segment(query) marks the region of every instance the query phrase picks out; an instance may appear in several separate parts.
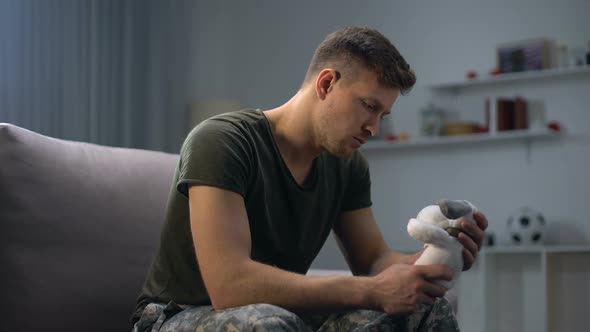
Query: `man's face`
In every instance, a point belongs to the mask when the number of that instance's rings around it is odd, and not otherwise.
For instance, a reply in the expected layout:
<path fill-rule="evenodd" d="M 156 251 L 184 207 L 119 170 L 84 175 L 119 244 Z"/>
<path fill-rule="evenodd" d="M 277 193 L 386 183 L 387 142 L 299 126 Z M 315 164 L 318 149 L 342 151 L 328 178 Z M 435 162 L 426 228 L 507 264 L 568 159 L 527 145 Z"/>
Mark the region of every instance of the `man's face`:
<path fill-rule="evenodd" d="M 384 87 L 378 83 L 376 74 L 370 71 L 362 69 L 352 78 L 342 77 L 334 84 L 332 90 L 327 94 L 318 116 L 318 127 L 316 131 L 318 141 L 323 148 L 339 158 L 347 159 L 351 157 L 354 151 L 366 143 L 369 137 L 378 135 L 382 117 L 387 116 L 400 94 L 400 89 Z"/>

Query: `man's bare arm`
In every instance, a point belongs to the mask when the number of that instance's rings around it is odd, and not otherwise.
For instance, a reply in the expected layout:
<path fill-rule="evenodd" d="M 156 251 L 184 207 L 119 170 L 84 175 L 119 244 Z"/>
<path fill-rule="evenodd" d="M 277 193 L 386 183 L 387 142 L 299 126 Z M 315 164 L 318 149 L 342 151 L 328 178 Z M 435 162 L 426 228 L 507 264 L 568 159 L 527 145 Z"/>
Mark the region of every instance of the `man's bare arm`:
<path fill-rule="evenodd" d="M 277 305 L 296 312 L 315 312 L 336 311 L 350 309 L 370 309 L 393 313 L 410 312 L 416 310 L 418 303 L 431 303 L 447 291 L 444 287 L 429 282 L 430 279 L 449 279 L 453 276 L 449 269 L 441 265 L 419 266 L 400 264 L 389 267 L 374 277 L 342 276 L 319 276 L 311 277 L 289 272 L 267 265 L 253 261 L 250 257 L 251 249 L 251 239 L 247 215 L 242 197 L 236 193 L 208 186 L 192 186 L 189 191 L 191 218 L 191 230 L 203 279 L 215 310 L 257 303 L 267 303 Z"/>
<path fill-rule="evenodd" d="M 394 264 L 412 264 L 417 258 L 419 254 L 409 255 L 393 251 L 385 241 L 376 222 L 371 208 L 365 208 L 363 209 L 349 211 L 342 213 L 339 220 L 334 227 L 334 231 L 339 245 L 352 271 L 356 275 L 376 275 L 384 270 L 388 267 Z"/>
<path fill-rule="evenodd" d="M 256 303 L 268 303 L 278 305 L 294 311 L 318 311 L 353 308 L 369 308 L 370 279 L 366 278 L 340 276 L 328 277 L 310 277 L 293 273 L 253 261 L 250 257 L 251 249 L 250 230 L 243 199 L 239 194 L 208 186 L 193 186 L 189 189 L 191 224 L 192 234 L 203 279 L 215 309 L 220 309 Z"/>

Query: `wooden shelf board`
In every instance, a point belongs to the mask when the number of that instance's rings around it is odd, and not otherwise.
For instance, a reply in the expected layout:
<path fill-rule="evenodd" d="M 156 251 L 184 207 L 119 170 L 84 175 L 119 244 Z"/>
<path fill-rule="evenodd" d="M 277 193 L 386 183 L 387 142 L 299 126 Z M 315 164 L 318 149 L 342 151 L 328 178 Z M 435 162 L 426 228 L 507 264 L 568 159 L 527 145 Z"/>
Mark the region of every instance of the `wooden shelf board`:
<path fill-rule="evenodd" d="M 401 142 L 394 142 L 382 140 L 370 141 L 361 148 L 361 151 L 410 148 L 416 148 L 443 145 L 453 145 L 471 143 L 509 140 L 542 138 L 555 137 L 560 134 L 550 130 L 540 129 L 538 130 L 514 130 L 489 134 L 488 133 L 480 134 L 475 134 L 452 136 L 426 137 L 422 137 L 407 141 Z"/>
<path fill-rule="evenodd" d="M 590 252 L 590 245 L 548 245 L 528 246 L 524 246 L 514 245 L 512 246 L 484 247 L 482 252 L 486 254 L 507 254 L 530 253 L 567 253 L 586 252 Z"/>
<path fill-rule="evenodd" d="M 496 76 L 490 76 L 469 80 L 449 82 L 442 82 L 430 84 L 429 87 L 436 89 L 451 89 L 464 88 L 499 83 L 504 83 L 547 78 L 552 77 L 562 77 L 586 74 L 590 74 L 590 65 L 582 65 L 582 66 L 563 68 L 554 68 L 542 70 L 536 70 L 523 72 L 509 73 L 503 74 Z"/>

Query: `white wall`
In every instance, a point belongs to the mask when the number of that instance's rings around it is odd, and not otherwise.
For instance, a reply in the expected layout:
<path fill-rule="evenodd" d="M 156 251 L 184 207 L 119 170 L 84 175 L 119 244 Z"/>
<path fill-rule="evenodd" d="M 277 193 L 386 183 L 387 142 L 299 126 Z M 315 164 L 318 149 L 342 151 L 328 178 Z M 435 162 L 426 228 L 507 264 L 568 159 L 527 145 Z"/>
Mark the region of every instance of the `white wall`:
<path fill-rule="evenodd" d="M 495 48 L 497 44 L 526 38 L 547 37 L 584 48 L 590 38 L 590 0 L 554 0 L 488 1 L 450 0 L 442 2 L 409 1 L 330 1 L 280 2 L 275 1 L 221 2 L 205 15 L 199 12 L 199 27 L 210 34 L 199 47 L 204 52 L 199 55 L 199 87 L 217 96 L 238 100 L 245 106 L 270 108 L 285 102 L 298 89 L 314 49 L 326 34 L 343 25 L 360 24 L 376 27 L 390 38 L 417 72 L 418 82 L 411 95 L 401 98 L 394 109 L 394 129 L 415 135 L 419 131 L 418 110 L 434 97 L 426 85 L 431 82 L 460 80 L 470 68 L 486 74 L 495 64 Z M 506 143 L 367 152 L 373 176 L 374 210 L 387 241 L 395 248 L 406 251 L 418 249 L 418 245 L 406 235 L 405 224 L 421 207 L 443 197 L 470 199 L 480 207 L 490 219 L 492 230 L 498 230 L 510 212 L 521 205 L 528 204 L 540 209 L 552 223 L 565 232 L 574 227 L 577 241 L 590 242 L 590 217 L 586 209 L 590 193 L 590 177 L 587 170 L 590 163 L 590 139 L 587 128 L 590 123 L 590 76 L 521 85 L 496 86 L 468 93 L 466 99 L 454 103 L 464 117 L 481 119 L 484 95 L 514 95 L 516 91 L 526 97 L 544 102 L 548 119 L 559 120 L 571 135 L 556 141 L 534 142 L 528 154 L 524 143 Z M 328 244 L 314 265 L 323 268 L 345 267 L 333 242 Z"/>

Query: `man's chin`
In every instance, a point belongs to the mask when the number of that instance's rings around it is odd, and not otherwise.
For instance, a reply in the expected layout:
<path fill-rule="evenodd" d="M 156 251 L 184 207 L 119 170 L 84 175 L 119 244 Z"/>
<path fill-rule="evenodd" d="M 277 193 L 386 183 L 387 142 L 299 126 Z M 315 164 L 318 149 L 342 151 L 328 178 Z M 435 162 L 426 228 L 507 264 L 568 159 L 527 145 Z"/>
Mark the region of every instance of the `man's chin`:
<path fill-rule="evenodd" d="M 339 148 L 337 149 L 328 149 L 328 152 L 340 159 L 347 160 L 351 159 L 355 151 L 355 149 L 349 148 Z"/>

